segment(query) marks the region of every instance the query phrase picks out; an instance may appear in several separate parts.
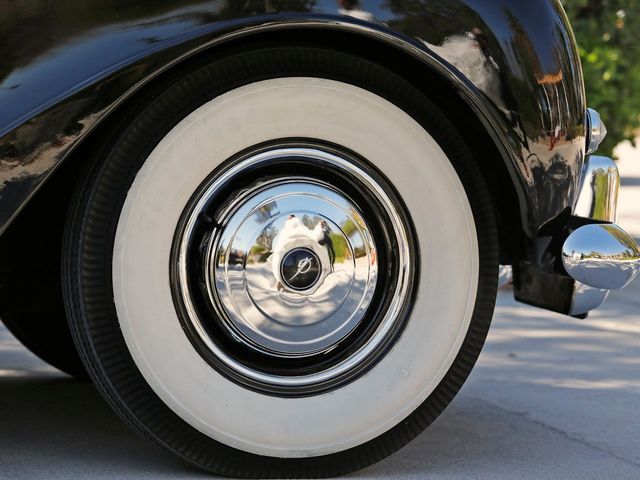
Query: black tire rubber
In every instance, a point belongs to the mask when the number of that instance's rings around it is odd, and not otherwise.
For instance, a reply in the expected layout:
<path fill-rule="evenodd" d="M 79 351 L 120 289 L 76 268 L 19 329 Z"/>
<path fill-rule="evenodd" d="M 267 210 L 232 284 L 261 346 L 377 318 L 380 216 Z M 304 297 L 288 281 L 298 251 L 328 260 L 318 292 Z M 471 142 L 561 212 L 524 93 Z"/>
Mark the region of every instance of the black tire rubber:
<path fill-rule="evenodd" d="M 64 291 L 71 328 L 77 347 L 89 373 L 99 390 L 116 411 L 132 428 L 164 449 L 193 464 L 220 475 L 249 478 L 324 477 L 339 475 L 365 467 L 393 453 L 414 438 L 444 410 L 468 376 L 480 352 L 490 325 L 496 298 L 498 259 L 498 245 L 492 202 L 475 160 L 462 137 L 439 108 L 414 86 L 381 66 L 350 55 L 311 46 L 288 46 L 274 44 L 260 49 L 237 52 L 233 55 L 206 61 L 199 66 L 170 77 L 148 94 L 135 118 L 122 129 L 114 142 L 88 166 L 76 194 L 67 224 L 63 258 Z M 226 91 L 251 82 L 285 76 L 317 76 L 350 83 L 374 92 L 397 105 L 415 118 L 436 140 L 451 160 L 463 184 L 473 211 L 478 237 L 480 255 L 479 284 L 473 318 L 461 349 L 448 373 L 427 400 L 402 422 L 382 435 L 362 445 L 328 456 L 297 459 L 283 459 L 255 455 L 232 448 L 207 437 L 183 421 L 157 397 L 136 367 L 120 331 L 113 300 L 111 262 L 118 219 L 129 188 L 148 155 L 172 127 L 197 107 Z"/>

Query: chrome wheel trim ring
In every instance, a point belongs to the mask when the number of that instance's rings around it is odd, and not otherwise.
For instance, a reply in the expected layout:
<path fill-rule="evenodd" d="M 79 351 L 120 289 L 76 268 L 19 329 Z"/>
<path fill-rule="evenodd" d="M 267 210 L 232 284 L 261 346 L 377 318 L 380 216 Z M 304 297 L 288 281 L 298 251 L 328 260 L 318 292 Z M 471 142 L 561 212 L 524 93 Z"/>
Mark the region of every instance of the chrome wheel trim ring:
<path fill-rule="evenodd" d="M 390 344 L 407 314 L 413 291 L 416 259 L 411 244 L 409 226 L 383 187 L 364 168 L 343 156 L 321 148 L 284 146 L 244 155 L 219 174 L 210 179 L 187 214 L 187 219 L 177 238 L 177 285 L 181 303 L 189 323 L 206 349 L 230 371 L 249 381 L 248 387 L 264 386 L 280 388 L 279 392 L 306 388 L 330 383 L 354 371 L 377 355 Z M 382 317 L 369 339 L 347 358 L 333 366 L 310 374 L 290 376 L 270 374 L 250 367 L 235 358 L 213 341 L 192 301 L 187 269 L 191 236 L 201 214 L 219 191 L 248 169 L 267 165 L 284 157 L 309 162 L 320 162 L 350 176 L 367 189 L 367 193 L 384 207 L 389 223 L 389 231 L 393 236 L 395 261 L 398 266 L 395 287 Z M 222 227 L 213 232 L 207 247 L 206 272 L 206 285 L 208 294 L 218 315 L 237 340 L 261 352 L 281 357 L 302 357 L 329 351 L 353 330 L 363 318 L 362 314 L 370 305 L 372 292 L 377 280 L 377 268 L 368 268 L 364 289 L 353 315 L 327 335 L 317 341 L 314 348 L 283 349 L 281 341 L 278 349 L 252 324 L 238 317 L 238 305 L 224 273 L 230 265 L 224 261 L 238 228 L 225 229 L 230 223 L 240 224 L 265 201 L 269 202 L 274 189 L 284 189 L 283 196 L 299 194 L 302 186 L 328 196 L 333 207 L 350 208 L 359 216 L 357 206 L 349 203 L 349 197 L 326 183 L 303 176 L 293 176 L 246 189 L 221 211 L 214 223 Z M 376 246 L 364 220 L 360 217 L 359 235 L 367 245 L 366 261 L 371 262 Z M 320 280 L 301 297 L 311 297 L 323 287 Z M 342 230 L 328 215 L 325 219 L 337 230 Z M 245 293 L 252 288 L 246 277 L 242 279 L 248 286 Z M 330 276 L 322 271 L 323 280 Z M 246 267 L 245 257 L 240 263 Z M 250 298 L 255 308 L 255 299 Z M 284 294 L 294 295 L 295 291 Z"/>

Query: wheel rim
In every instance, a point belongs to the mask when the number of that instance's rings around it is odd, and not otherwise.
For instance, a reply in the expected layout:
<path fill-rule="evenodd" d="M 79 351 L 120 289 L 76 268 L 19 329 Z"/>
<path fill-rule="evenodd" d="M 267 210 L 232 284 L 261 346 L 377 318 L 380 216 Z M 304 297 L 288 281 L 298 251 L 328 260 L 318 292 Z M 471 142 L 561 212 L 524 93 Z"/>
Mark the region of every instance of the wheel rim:
<path fill-rule="evenodd" d="M 172 261 L 174 299 L 191 341 L 205 359 L 227 376 L 246 387 L 273 394 L 304 395 L 330 389 L 354 379 L 377 361 L 393 342 L 401 330 L 414 294 L 417 255 L 408 216 L 390 185 L 362 159 L 338 149 L 305 141 L 305 146 L 285 144 L 257 147 L 230 160 L 222 171 L 213 173 L 195 194 L 177 230 Z"/>

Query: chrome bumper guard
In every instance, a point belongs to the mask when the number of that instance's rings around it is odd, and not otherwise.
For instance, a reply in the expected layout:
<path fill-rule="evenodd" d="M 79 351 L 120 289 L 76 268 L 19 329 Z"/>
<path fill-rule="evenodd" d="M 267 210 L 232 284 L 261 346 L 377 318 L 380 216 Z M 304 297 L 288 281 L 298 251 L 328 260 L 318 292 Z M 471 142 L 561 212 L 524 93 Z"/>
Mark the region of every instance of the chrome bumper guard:
<path fill-rule="evenodd" d="M 562 248 L 562 263 L 567 273 L 576 281 L 569 315 L 582 316 L 603 303 L 611 289 L 620 289 L 629 284 L 637 275 L 640 270 L 640 249 L 634 239 L 621 228 L 615 224 L 618 193 L 620 181 L 617 166 L 611 158 L 599 156 L 591 156 L 585 166 L 582 178 L 582 184 L 574 212 L 575 216 L 591 219 L 599 222 L 581 226 L 572 232 L 566 239 Z"/>

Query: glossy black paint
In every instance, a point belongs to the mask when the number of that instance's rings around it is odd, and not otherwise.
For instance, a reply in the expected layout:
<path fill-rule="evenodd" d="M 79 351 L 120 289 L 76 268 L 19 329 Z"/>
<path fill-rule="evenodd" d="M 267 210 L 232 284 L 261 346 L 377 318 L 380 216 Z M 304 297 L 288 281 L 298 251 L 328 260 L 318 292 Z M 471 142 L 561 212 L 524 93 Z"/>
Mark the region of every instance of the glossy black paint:
<path fill-rule="evenodd" d="M 91 130 L 134 91 L 167 68 L 204 49 L 215 48 L 220 42 L 272 29 L 303 28 L 350 31 L 402 49 L 428 65 L 453 84 L 480 119 L 500 149 L 520 195 L 523 227 L 532 238 L 536 236 L 539 228 L 573 206 L 584 157 L 585 130 L 584 125 L 585 102 L 582 75 L 573 37 L 558 0 L 364 0 L 358 10 L 342 11 L 335 0 L 227 0 L 221 1 L 165 0 L 36 0 L 29 2 L 0 1 L 0 232 L 4 229 L 34 192 Z"/>

